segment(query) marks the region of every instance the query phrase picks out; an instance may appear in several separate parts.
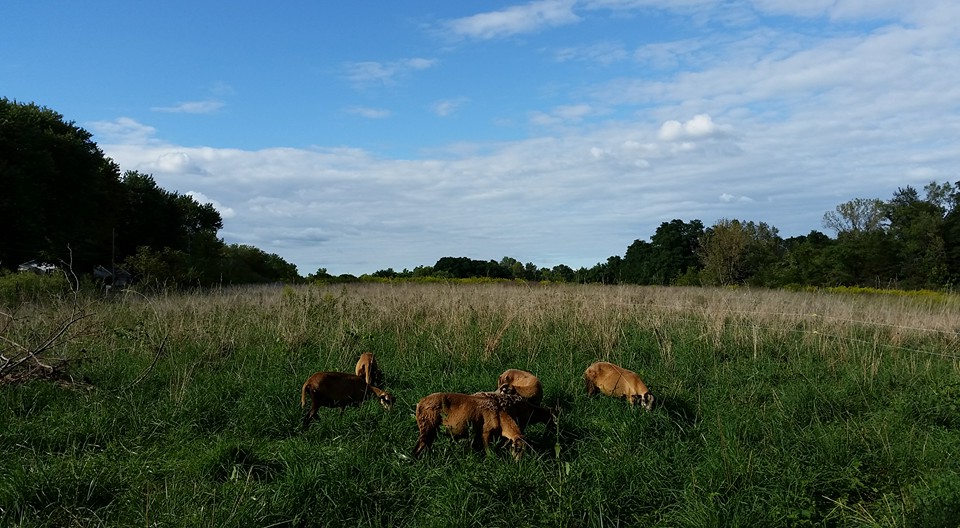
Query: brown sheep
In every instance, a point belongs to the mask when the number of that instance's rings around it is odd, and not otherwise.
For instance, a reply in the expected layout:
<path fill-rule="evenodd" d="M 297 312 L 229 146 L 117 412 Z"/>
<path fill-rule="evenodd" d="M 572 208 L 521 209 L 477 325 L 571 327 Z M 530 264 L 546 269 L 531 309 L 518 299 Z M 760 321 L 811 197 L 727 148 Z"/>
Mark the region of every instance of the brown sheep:
<path fill-rule="evenodd" d="M 595 362 L 584 371 L 584 378 L 587 394 L 592 395 L 598 391 L 610 396 L 626 399 L 631 405 L 640 404 L 649 412 L 653 407 L 655 398 L 637 374 L 608 362 Z"/>
<path fill-rule="evenodd" d="M 535 375 L 527 371 L 515 369 L 508 369 L 500 375 L 497 382 L 498 390 L 504 392 L 504 387 L 511 387 L 515 390 L 517 394 L 526 399 L 531 403 L 538 406 L 542 399 L 543 391 L 541 383 Z"/>
<path fill-rule="evenodd" d="M 355 374 L 365 379 L 366 383 L 373 385 L 382 385 L 383 379 L 383 374 L 378 365 L 373 352 L 364 352 L 360 357 L 355 367 Z"/>
<path fill-rule="evenodd" d="M 522 453 L 525 442 L 519 427 L 513 418 L 502 408 L 498 399 L 457 393 L 435 393 L 421 399 L 416 406 L 416 419 L 420 435 L 413 451 L 413 457 L 417 458 L 434 443 L 442 424 L 454 440 L 469 437 L 471 428 L 473 432 L 472 445 L 476 448 L 488 449 L 491 441 L 497 435 L 507 438 L 514 458 L 519 459 Z"/>
<path fill-rule="evenodd" d="M 352 374 L 339 372 L 317 372 L 308 378 L 303 385 L 301 393 L 301 409 L 306 405 L 307 396 L 310 396 L 312 403 L 310 410 L 304 419 L 303 426 L 306 428 L 314 417 L 321 406 L 330 407 L 343 407 L 353 404 L 358 404 L 373 394 L 378 398 L 381 405 L 388 409 L 392 407 L 394 400 L 392 395 L 374 386 L 367 384 L 363 378 Z"/>
<path fill-rule="evenodd" d="M 546 424 L 548 428 L 555 422 L 556 418 L 552 410 L 548 408 L 533 404 L 529 400 L 518 395 L 514 387 L 508 385 L 495 392 L 476 392 L 473 396 L 492 398 L 496 400 L 499 406 L 513 418 L 522 432 L 531 424 L 540 423 Z"/>

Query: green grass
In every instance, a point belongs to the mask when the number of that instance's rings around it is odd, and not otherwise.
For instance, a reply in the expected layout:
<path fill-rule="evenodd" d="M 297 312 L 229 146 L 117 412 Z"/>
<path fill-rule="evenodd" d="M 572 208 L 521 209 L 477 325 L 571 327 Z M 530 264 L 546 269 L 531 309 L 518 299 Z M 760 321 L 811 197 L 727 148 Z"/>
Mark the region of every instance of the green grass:
<path fill-rule="evenodd" d="M 430 284 L 363 284 L 359 285 L 237 289 L 196 295 L 132 296 L 87 306 L 97 317 L 55 352 L 88 358 L 71 369 L 73 384 L 43 380 L 0 388 L 0 525 L 23 526 L 645 526 L 957 526 L 960 513 L 960 366 L 957 336 L 960 306 L 951 299 L 936 303 L 905 297 L 710 289 Z M 441 436 L 423 460 L 408 458 L 418 435 L 412 411 L 420 398 L 432 392 L 492 390 L 499 372 L 510 367 L 533 370 L 543 381 L 546 403 L 560 409 L 559 423 L 549 431 L 537 424 L 526 431 L 532 448 L 516 463 L 503 448 L 477 455 Z M 374 351 L 398 402 L 391 412 L 372 402 L 343 410 L 323 409 L 307 431 L 300 430 L 299 386 L 315 370 L 349 370 L 364 350 Z M 585 397 L 582 371 L 595 360 L 611 360 L 640 373 L 662 404 L 651 413 L 633 410 L 621 400 Z M 26 344 L 56 320 L 55 308 L 36 305 L 20 311 L 4 338 Z"/>

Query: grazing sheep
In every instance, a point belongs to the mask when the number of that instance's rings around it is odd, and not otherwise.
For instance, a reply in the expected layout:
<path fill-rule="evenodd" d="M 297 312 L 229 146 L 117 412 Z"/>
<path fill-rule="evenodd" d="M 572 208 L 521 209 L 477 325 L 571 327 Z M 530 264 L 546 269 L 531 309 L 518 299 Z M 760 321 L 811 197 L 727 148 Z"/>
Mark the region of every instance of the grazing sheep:
<path fill-rule="evenodd" d="M 355 374 L 365 379 L 366 383 L 372 385 L 382 385 L 383 381 L 383 375 L 372 352 L 364 352 L 360 357 L 355 367 Z"/>
<path fill-rule="evenodd" d="M 367 384 L 364 378 L 352 374 L 339 372 L 317 372 L 308 378 L 304 384 L 301 393 L 301 409 L 305 406 L 308 393 L 312 402 L 310 410 L 304 419 L 303 426 L 307 427 L 316 414 L 320 406 L 331 407 L 343 407 L 353 404 L 358 404 L 372 395 L 376 396 L 384 407 L 388 409 L 392 407 L 394 400 L 392 395 L 374 386 Z"/>
<path fill-rule="evenodd" d="M 626 399 L 631 405 L 640 404 L 649 412 L 653 407 L 655 398 L 637 374 L 608 362 L 595 362 L 584 371 L 584 378 L 587 394 L 592 395 L 599 391 L 606 395 Z"/>
<path fill-rule="evenodd" d="M 497 382 L 498 390 L 504 392 L 505 387 L 512 387 L 517 394 L 526 399 L 532 404 L 537 405 L 541 402 L 543 393 L 541 382 L 534 374 L 523 370 L 513 369 L 508 369 L 500 375 Z"/>
<path fill-rule="evenodd" d="M 533 404 L 527 399 L 518 394 L 513 386 L 507 385 L 495 392 L 479 392 L 472 394 L 475 396 L 494 399 L 499 407 L 508 413 L 514 419 L 522 433 L 530 424 L 541 423 L 546 424 L 548 429 L 555 421 L 556 417 L 551 409 Z"/>
<path fill-rule="evenodd" d="M 502 408 L 499 399 L 456 393 L 435 393 L 421 399 L 416 406 L 416 419 L 420 435 L 413 451 L 413 457 L 417 458 L 434 443 L 442 424 L 453 439 L 467 438 L 473 430 L 472 447 L 488 449 L 491 441 L 497 435 L 506 438 L 514 458 L 519 459 L 522 453 L 525 442 L 520 428 L 507 411 Z"/>

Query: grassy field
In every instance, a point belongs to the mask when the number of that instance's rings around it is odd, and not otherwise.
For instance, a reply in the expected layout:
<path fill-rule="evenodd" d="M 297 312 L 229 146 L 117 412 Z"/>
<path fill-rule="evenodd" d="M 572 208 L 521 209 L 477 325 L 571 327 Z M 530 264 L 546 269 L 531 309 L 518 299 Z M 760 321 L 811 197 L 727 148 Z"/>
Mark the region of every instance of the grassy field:
<path fill-rule="evenodd" d="M 960 509 L 960 298 L 940 295 L 911 297 L 755 290 L 541 285 L 360 284 L 344 286 L 263 287 L 149 297 L 132 294 L 81 304 L 82 315 L 53 353 L 84 358 L 69 368 L 72 378 L 0 385 L 0 526 L 958 526 Z M 506 368 L 528 369 L 542 378 L 546 403 L 560 409 L 557 427 L 533 426 L 526 431 L 532 448 L 516 463 L 502 447 L 477 455 L 442 437 L 421 461 L 408 458 L 418 435 L 412 412 L 419 398 L 436 391 L 470 392 L 495 389 L 496 376 Z M 361 351 L 374 351 L 398 404 L 389 412 L 372 401 L 347 410 L 323 409 L 309 430 L 301 431 L 300 386 L 311 373 L 322 370 L 350 371 Z M 648 414 L 611 398 L 585 397 L 582 371 L 595 360 L 610 360 L 638 372 L 658 398 L 660 406 Z M 21 306 L 4 327 L 3 342 L 32 345 L 69 315 L 69 302 Z"/>

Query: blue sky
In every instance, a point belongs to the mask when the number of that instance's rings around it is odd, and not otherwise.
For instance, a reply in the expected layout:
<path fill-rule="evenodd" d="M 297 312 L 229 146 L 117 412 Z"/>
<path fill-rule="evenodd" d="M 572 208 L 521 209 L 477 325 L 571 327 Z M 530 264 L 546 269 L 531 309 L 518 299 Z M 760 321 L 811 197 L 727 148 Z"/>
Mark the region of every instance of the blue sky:
<path fill-rule="evenodd" d="M 764 221 L 788 237 L 822 229 L 822 214 L 851 198 L 889 198 L 898 186 L 960 180 L 960 4 L 952 0 L 547 0 L 531 2 L 162 2 L 100 1 L 92 3 L 15 1 L 6 2 L 0 25 L 0 96 L 49 107 L 93 133 L 95 141 L 123 169 L 151 173 L 162 187 L 213 203 L 224 217 L 224 241 L 254 245 L 294 263 L 304 276 L 322 267 L 335 274 L 430 265 L 445 255 L 497 260 L 506 255 L 539 266 L 590 266 L 624 252 L 633 239 L 648 239 L 662 221 L 699 219 L 709 226 L 721 218 Z"/>

